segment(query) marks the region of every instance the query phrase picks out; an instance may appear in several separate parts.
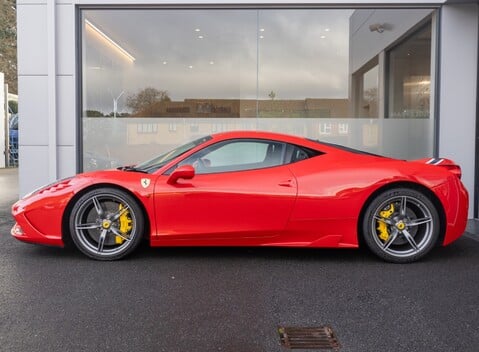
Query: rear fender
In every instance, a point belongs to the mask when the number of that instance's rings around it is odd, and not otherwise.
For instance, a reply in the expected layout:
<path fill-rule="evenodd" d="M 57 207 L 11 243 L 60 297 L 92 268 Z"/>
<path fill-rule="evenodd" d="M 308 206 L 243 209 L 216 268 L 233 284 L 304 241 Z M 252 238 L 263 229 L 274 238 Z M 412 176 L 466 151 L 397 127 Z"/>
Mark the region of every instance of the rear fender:
<path fill-rule="evenodd" d="M 421 163 L 431 165 L 438 166 L 443 168 L 449 171 L 460 179 L 461 179 L 462 175 L 461 167 L 452 160 L 444 158 L 426 158 L 424 159 L 420 159 L 412 161 L 414 162 Z"/>

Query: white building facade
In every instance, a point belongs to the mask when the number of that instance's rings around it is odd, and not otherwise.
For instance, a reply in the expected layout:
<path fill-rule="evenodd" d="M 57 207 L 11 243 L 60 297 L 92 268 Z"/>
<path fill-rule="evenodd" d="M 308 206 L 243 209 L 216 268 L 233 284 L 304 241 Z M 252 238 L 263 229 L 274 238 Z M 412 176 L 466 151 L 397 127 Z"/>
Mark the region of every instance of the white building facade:
<path fill-rule="evenodd" d="M 43 184 L 84 171 L 139 162 L 200 135 L 235 129 L 255 129 L 279 131 L 338 143 L 384 155 L 406 159 L 443 156 L 454 160 L 462 166 L 464 182 L 470 193 L 470 218 L 478 217 L 479 197 L 478 126 L 478 81 L 479 5 L 477 1 L 302 1 L 207 1 L 17 0 L 19 100 L 19 171 L 21 196 Z"/>

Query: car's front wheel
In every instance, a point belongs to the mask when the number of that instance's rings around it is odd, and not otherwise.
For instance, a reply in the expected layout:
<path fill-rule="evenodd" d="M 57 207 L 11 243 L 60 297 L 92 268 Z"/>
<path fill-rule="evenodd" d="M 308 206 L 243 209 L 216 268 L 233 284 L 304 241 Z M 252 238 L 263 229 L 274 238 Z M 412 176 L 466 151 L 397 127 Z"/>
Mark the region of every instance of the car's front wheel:
<path fill-rule="evenodd" d="M 69 223 L 71 238 L 79 250 L 89 257 L 99 260 L 114 260 L 122 258 L 131 253 L 139 244 L 144 231 L 144 215 L 136 200 L 130 195 L 123 191 L 113 188 L 102 188 L 89 191 L 78 199 L 72 209 Z"/>
<path fill-rule="evenodd" d="M 416 261 L 426 255 L 435 245 L 439 237 L 440 225 L 438 211 L 429 198 L 417 190 L 406 188 L 396 188 L 381 193 L 370 203 L 365 212 L 362 225 L 364 240 L 371 251 L 386 261 L 397 263 L 404 263 Z"/>

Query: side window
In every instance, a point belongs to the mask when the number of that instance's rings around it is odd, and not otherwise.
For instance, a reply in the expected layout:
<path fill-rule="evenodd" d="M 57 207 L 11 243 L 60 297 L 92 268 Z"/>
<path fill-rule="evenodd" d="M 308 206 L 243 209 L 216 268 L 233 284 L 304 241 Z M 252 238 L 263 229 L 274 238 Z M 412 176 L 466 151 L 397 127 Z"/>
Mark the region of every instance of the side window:
<path fill-rule="evenodd" d="M 291 159 L 291 163 L 307 159 L 310 157 L 308 154 L 307 150 L 305 150 L 301 148 L 295 148 Z"/>
<path fill-rule="evenodd" d="M 321 152 L 307 148 L 288 144 L 286 149 L 286 153 L 285 160 L 287 164 L 297 162 L 317 156 L 323 154 Z"/>
<path fill-rule="evenodd" d="M 273 141 L 243 139 L 245 140 L 235 140 L 217 143 L 202 150 L 182 161 L 179 165 L 189 164 L 194 166 L 197 174 L 201 174 L 259 169 L 284 164 L 286 147 L 284 143 Z"/>
<path fill-rule="evenodd" d="M 229 143 L 216 149 L 204 156 L 210 161 L 212 167 L 226 167 L 238 165 L 253 164 L 264 162 L 268 147 L 268 143 L 246 142 L 232 142 L 234 143 Z"/>

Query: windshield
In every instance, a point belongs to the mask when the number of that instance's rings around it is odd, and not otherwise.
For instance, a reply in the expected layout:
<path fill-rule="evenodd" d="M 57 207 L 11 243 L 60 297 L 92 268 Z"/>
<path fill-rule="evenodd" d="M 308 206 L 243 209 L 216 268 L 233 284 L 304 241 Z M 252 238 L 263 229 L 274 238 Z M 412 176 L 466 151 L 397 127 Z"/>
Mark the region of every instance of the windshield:
<path fill-rule="evenodd" d="M 205 143 L 213 138 L 210 136 L 206 136 L 180 146 L 170 151 L 152 159 L 135 166 L 135 170 L 151 173 L 157 170 L 172 160 L 178 157 L 199 145 Z"/>

